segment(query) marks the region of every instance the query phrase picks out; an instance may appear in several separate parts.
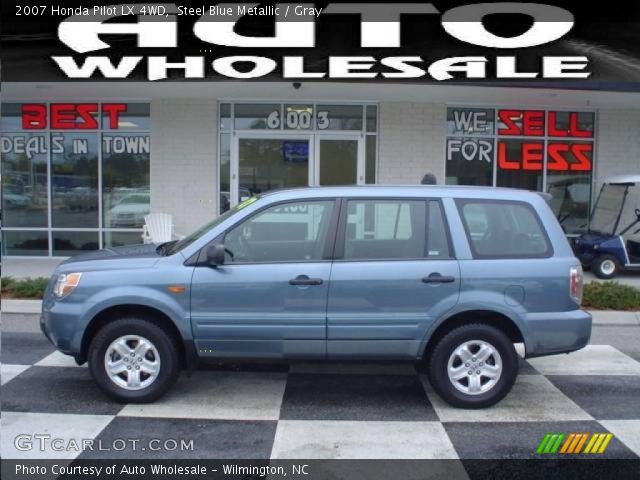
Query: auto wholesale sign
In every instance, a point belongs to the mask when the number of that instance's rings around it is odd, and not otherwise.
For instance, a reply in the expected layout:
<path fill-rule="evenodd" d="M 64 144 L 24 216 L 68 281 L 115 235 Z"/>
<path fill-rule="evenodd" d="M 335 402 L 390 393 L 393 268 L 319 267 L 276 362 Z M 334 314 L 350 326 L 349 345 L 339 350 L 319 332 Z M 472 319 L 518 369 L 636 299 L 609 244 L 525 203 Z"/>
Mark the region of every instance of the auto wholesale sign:
<path fill-rule="evenodd" d="M 446 142 L 446 160 L 451 161 L 456 157 L 471 162 L 485 162 L 489 164 L 497 163 L 498 169 L 516 171 L 542 171 L 545 166 L 550 172 L 591 172 L 593 167 L 594 135 L 593 112 L 515 109 L 510 108 L 498 109 L 452 108 L 449 113 L 449 135 Z"/>
<path fill-rule="evenodd" d="M 268 6 L 253 4 L 231 4 L 190 7 L 174 4 L 133 4 L 104 7 L 39 7 L 60 20 L 57 29 L 57 39 L 63 49 L 49 58 L 66 77 L 72 79 L 126 79 L 136 75 L 151 81 L 173 78 L 198 79 L 213 77 L 232 79 L 257 79 L 268 77 L 303 80 L 341 79 L 394 80 L 428 79 L 434 81 L 487 79 L 588 79 L 591 75 L 589 58 L 582 54 L 543 55 L 538 57 L 534 68 L 519 68 L 519 53 L 527 49 L 552 45 L 564 38 L 576 25 L 572 12 L 557 6 L 524 2 L 472 3 L 448 9 L 433 3 L 391 3 L 381 4 L 331 3 L 322 8 L 309 4 L 279 4 Z M 408 21 L 415 32 L 430 28 L 446 42 L 465 47 L 466 54 L 440 57 L 437 51 L 443 42 L 437 41 L 419 54 L 408 51 L 403 43 Z M 486 27 L 485 19 L 493 15 L 522 15 L 530 19 L 530 25 L 517 35 L 498 34 Z M 331 22 L 335 17 L 351 19 L 353 27 L 342 34 L 320 26 L 321 21 Z M 136 41 L 135 47 L 125 49 L 113 40 L 114 35 Z M 307 54 L 315 50 L 325 52 L 310 62 Z M 35 14 L 22 9 L 19 15 Z M 359 32 L 359 38 L 352 38 L 354 32 Z M 248 22 L 256 29 L 245 27 Z"/>

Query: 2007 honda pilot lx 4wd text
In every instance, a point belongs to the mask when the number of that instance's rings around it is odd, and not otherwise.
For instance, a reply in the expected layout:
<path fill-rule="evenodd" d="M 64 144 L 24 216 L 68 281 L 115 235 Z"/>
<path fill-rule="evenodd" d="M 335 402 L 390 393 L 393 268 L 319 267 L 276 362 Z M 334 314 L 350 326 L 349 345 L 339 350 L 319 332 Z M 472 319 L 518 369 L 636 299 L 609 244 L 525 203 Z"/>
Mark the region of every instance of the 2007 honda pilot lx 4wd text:
<path fill-rule="evenodd" d="M 523 343 L 527 358 L 582 349 L 590 340 L 591 316 L 580 309 L 583 273 L 557 220 L 542 195 L 517 190 L 434 186 L 356 186 L 282 190 L 247 200 L 179 242 L 106 249 L 68 260 L 56 269 L 44 296 L 41 329 L 60 351 L 74 356 L 79 364 L 88 361 L 92 376 L 106 394 L 125 402 L 153 402 L 169 388 L 182 368 L 191 368 L 201 359 L 236 359 L 245 358 L 357 360 L 403 360 L 423 362 L 435 392 L 452 405 L 467 408 L 488 407 L 503 398 L 513 386 L 520 365 L 514 343 Z"/>

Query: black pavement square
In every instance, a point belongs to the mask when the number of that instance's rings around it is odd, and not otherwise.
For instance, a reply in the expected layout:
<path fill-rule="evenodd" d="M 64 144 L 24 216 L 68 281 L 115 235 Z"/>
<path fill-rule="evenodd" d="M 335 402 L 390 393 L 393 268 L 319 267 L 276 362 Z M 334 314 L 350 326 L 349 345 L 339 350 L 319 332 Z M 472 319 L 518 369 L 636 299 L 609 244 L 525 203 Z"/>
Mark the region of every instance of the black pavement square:
<path fill-rule="evenodd" d="M 2 387 L 2 410 L 9 411 L 48 413 L 96 414 L 111 415 L 118 413 L 123 407 L 123 405 L 110 400 L 100 391 L 90 375 L 88 369 L 76 367 L 40 367 L 34 366 L 29 369 Z"/>
<path fill-rule="evenodd" d="M 546 377 L 568 397 L 595 418 L 599 420 L 616 419 L 622 420 L 627 419 L 640 419 L 640 376 L 636 375 L 623 376 L 615 375 L 608 376 L 582 375 L 571 376 L 550 375 Z"/>
<path fill-rule="evenodd" d="M 6 332 L 2 331 L 1 342 L 0 360 L 4 364 L 33 365 L 52 353 L 55 349 L 42 333 Z"/>
<path fill-rule="evenodd" d="M 79 458 L 84 459 L 125 459 L 129 458 L 158 459 L 269 459 L 278 422 L 272 421 L 245 421 L 130 417 L 120 416 L 111 421 L 103 431 L 95 438 L 93 450 L 85 450 Z M 126 441 L 122 439 L 135 439 L 137 443 Z"/>
<path fill-rule="evenodd" d="M 432 406 L 417 375 L 336 375 L 289 374 L 281 409 L 280 419 L 295 420 L 420 421 L 434 421 L 438 419 Z"/>
<path fill-rule="evenodd" d="M 547 433 L 563 433 L 567 436 L 572 433 L 607 433 L 606 429 L 596 421 L 581 421 L 579 422 L 496 422 L 488 423 L 476 422 L 472 423 L 464 422 L 444 423 L 444 427 L 461 459 L 564 459 L 587 458 L 612 459 L 637 459 L 638 457 L 614 436 L 603 454 L 538 454 L 536 450 Z M 584 443 L 582 450 L 587 447 Z M 553 404 L 548 406 L 553 409 Z"/>

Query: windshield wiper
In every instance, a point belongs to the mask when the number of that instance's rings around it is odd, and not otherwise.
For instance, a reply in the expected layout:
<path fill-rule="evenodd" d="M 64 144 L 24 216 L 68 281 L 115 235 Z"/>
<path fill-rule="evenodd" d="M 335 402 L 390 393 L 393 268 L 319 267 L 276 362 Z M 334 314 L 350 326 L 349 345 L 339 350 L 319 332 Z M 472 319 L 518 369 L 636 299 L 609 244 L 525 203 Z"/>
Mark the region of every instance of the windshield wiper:
<path fill-rule="evenodd" d="M 177 240 L 173 240 L 175 241 L 166 242 L 159 245 L 156 249 L 156 251 L 159 255 L 164 256 L 168 256 L 170 253 L 171 247 L 177 243 Z"/>

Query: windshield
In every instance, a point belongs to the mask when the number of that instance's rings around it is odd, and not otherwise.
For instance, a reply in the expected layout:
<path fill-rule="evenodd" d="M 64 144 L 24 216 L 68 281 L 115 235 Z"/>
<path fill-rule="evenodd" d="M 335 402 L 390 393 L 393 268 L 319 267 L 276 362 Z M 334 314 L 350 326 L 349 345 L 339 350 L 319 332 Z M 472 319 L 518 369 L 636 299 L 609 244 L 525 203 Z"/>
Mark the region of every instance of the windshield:
<path fill-rule="evenodd" d="M 614 184 L 606 184 L 602 189 L 591 218 L 590 230 L 598 233 L 615 234 L 614 229 L 622 208 L 627 187 L 626 185 Z"/>
<path fill-rule="evenodd" d="M 179 252 L 196 241 L 213 228 L 220 224 L 239 211 L 250 205 L 259 199 L 259 197 L 251 197 L 221 215 L 209 223 L 203 226 L 183 239 L 177 242 L 166 251 L 166 256 Z"/>

